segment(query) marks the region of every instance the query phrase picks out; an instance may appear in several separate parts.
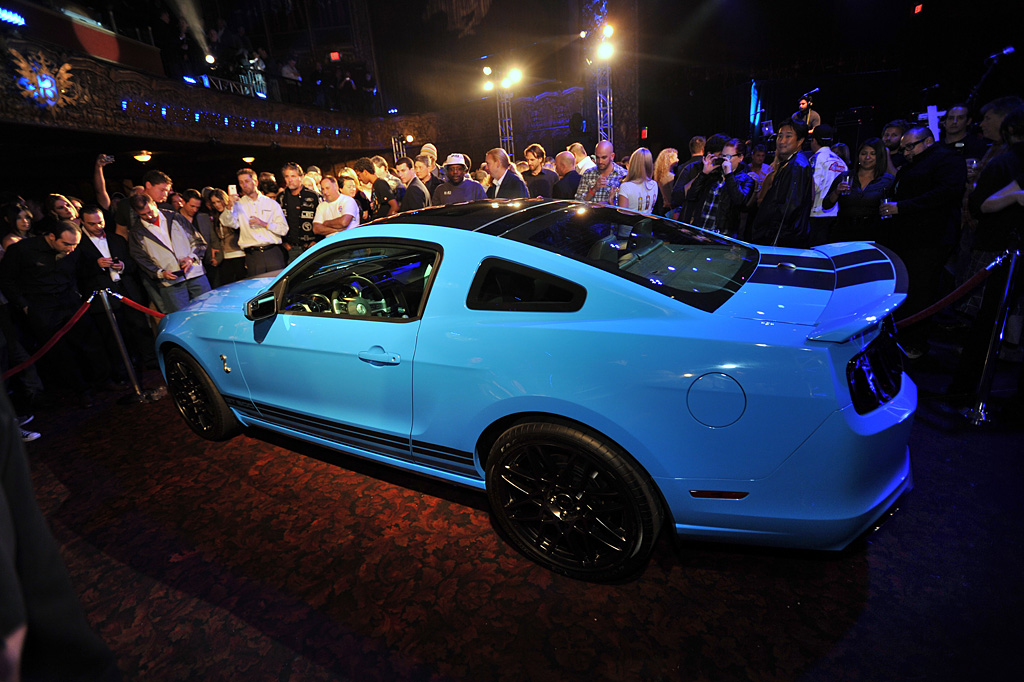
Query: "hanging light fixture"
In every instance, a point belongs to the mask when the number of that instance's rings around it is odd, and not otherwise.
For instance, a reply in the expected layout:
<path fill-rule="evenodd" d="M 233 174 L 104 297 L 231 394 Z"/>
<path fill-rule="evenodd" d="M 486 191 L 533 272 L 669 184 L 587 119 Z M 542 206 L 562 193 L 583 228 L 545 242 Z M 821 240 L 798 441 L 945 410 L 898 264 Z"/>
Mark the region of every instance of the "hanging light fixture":
<path fill-rule="evenodd" d="M 254 163 L 255 157 L 251 156 L 245 156 L 247 157 L 242 157 L 242 159 L 245 163 L 250 164 Z"/>
<path fill-rule="evenodd" d="M 152 158 L 152 154 L 147 151 L 143 150 L 133 156 L 138 162 L 142 163 L 146 163 Z"/>

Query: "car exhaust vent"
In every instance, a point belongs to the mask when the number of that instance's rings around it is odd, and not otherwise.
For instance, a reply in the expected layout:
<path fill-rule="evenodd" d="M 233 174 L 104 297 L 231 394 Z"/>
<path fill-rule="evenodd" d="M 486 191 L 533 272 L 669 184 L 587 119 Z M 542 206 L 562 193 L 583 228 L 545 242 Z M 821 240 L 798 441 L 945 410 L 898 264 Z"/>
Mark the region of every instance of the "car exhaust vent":
<path fill-rule="evenodd" d="M 721 499 L 738 500 L 743 499 L 749 495 L 749 492 L 733 491 L 705 490 L 691 490 L 690 493 L 692 497 L 700 499 Z"/>

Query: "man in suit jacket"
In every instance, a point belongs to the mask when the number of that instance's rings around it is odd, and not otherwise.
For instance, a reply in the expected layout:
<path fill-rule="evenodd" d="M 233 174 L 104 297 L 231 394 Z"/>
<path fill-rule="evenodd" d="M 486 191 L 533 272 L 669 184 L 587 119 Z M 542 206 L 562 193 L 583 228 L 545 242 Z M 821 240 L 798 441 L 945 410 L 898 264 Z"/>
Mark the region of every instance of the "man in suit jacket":
<path fill-rule="evenodd" d="M 153 200 L 144 194 L 134 196 L 130 199 L 132 210 L 138 215 L 141 225 L 130 232 L 129 250 L 132 257 L 143 271 L 144 276 L 156 282 L 156 294 L 162 301 L 166 313 L 173 312 L 187 305 L 189 301 L 209 291 L 210 287 L 203 268 L 202 259 L 207 246 L 201 235 L 195 231 L 184 217 L 174 212 L 159 210 Z"/>
<path fill-rule="evenodd" d="M 516 199 L 527 198 L 529 194 L 525 182 L 515 172 L 510 170 L 510 159 L 503 148 L 493 148 L 485 156 L 488 172 L 493 180 L 487 192 L 488 198 L 501 198 Z"/>
<path fill-rule="evenodd" d="M 96 291 L 107 289 L 137 302 L 144 302 L 145 295 L 135 278 L 137 265 L 131 257 L 127 241 L 115 232 L 106 230 L 104 212 L 97 206 L 86 206 L 81 213 L 83 236 L 73 255 L 78 289 L 84 298 Z M 141 369 L 144 363 L 155 358 L 152 332 L 144 314 L 121 304 L 119 299 L 110 295 L 109 301 L 122 337 L 137 369 Z M 104 349 L 116 377 L 124 378 L 123 364 L 114 335 L 101 302 L 97 298 L 88 311 L 94 322 Z"/>

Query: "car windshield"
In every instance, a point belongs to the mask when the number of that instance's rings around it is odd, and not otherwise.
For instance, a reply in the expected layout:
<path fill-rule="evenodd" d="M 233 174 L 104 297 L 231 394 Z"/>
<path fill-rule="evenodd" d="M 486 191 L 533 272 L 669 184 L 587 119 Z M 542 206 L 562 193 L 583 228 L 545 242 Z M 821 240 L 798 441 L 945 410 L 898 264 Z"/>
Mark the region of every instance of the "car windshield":
<path fill-rule="evenodd" d="M 503 236 L 556 252 L 611 272 L 699 309 L 712 312 L 726 302 L 748 279 L 757 265 L 757 251 L 741 243 L 674 221 L 655 216 L 620 210 L 614 207 L 572 206 L 539 217 L 507 232 Z"/>

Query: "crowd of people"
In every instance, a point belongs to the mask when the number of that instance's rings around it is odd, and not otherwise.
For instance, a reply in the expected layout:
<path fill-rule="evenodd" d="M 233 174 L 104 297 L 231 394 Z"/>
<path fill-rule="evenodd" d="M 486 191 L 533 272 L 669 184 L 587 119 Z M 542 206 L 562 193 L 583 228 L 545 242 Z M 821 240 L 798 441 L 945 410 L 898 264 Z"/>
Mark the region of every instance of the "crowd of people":
<path fill-rule="evenodd" d="M 125 193 L 108 191 L 104 170 L 113 158 L 100 154 L 94 167 L 95 202 L 51 193 L 39 207 L 12 196 L 4 200 L 0 266 L 0 358 L 5 369 L 20 363 L 58 332 L 92 292 L 105 289 L 167 314 L 206 292 L 241 278 L 281 269 L 326 236 L 402 211 L 481 199 L 545 197 L 606 204 L 674 218 L 701 228 L 762 245 L 807 248 L 835 241 L 870 240 L 891 249 L 904 263 L 911 283 L 900 317 L 921 311 L 1015 243 L 1024 215 L 1024 105 L 1018 97 L 1002 97 L 980 108 L 980 135 L 971 131 L 972 112 L 960 103 L 947 109 L 939 138 L 926 126 L 893 120 L 853 151 L 836 142 L 832 126 L 816 121 L 812 130 L 798 115 L 779 122 L 772 160 L 764 146 L 720 133 L 692 138 L 684 158 L 674 149 L 635 149 L 624 162 L 617 161 L 612 142 L 600 141 L 591 154 L 578 142 L 550 157 L 542 145 L 531 143 L 517 162 L 502 147 L 489 150 L 478 167 L 465 152 L 452 151 L 441 164 L 436 144 L 425 143 L 416 157 L 400 157 L 391 165 L 381 156 L 356 159 L 334 175 L 290 162 L 275 172 L 240 168 L 230 186 L 174 191 L 171 177 L 155 169 Z M 94 391 L 122 387 L 126 375 L 102 307 L 94 305 L 39 364 L 15 375 L 11 386 L 15 407 L 25 418 L 48 382 L 72 389 L 76 398 L 87 403 Z M 964 359 L 950 390 L 972 396 L 1001 289 L 998 282 L 958 305 L 952 324 L 966 330 Z M 134 362 L 141 367 L 154 362 L 152 326 L 146 315 L 114 300 L 119 327 Z M 925 354 L 934 326 L 926 321 L 901 333 L 903 347 L 911 359 Z M 1019 325 L 1007 335 L 1010 348 L 1019 347 Z"/>

